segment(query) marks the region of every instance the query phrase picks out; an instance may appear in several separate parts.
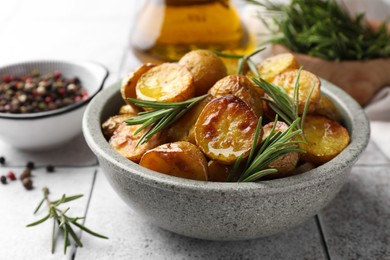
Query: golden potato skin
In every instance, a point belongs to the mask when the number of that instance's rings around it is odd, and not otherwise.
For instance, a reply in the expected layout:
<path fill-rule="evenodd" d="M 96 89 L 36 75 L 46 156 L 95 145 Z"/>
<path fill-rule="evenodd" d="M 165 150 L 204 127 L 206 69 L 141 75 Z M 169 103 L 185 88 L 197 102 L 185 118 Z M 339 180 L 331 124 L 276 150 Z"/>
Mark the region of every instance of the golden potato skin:
<path fill-rule="evenodd" d="M 207 160 L 197 146 L 191 143 L 183 141 L 164 144 L 148 151 L 143 155 L 140 161 L 140 166 L 166 174 L 189 179 L 200 180 L 206 181 L 208 179 L 207 170 L 208 172 L 207 164 Z"/>
<path fill-rule="evenodd" d="M 142 111 L 142 108 L 136 107 L 138 106 L 132 105 L 127 104 L 122 106 L 121 106 L 118 113 L 119 115 L 124 114 L 132 115 L 135 116 L 140 112 Z"/>
<path fill-rule="evenodd" d="M 256 129 L 258 118 L 252 110 L 240 99 L 234 96 L 224 96 L 226 97 L 217 98 L 208 103 L 200 114 L 195 126 L 195 137 L 196 143 L 202 151 L 209 158 L 223 164 L 231 164 L 235 162 L 240 155 L 247 157 L 251 148 Z"/>
<path fill-rule="evenodd" d="M 145 63 L 147 64 L 143 64 L 139 67 L 133 72 L 123 79 L 120 91 L 121 95 L 125 102 L 131 105 L 133 105 L 132 104 L 128 102 L 127 98 L 136 98 L 136 85 L 139 79 L 144 73 L 148 71 L 152 68 L 157 66 L 151 63 Z"/>
<path fill-rule="evenodd" d="M 290 172 L 295 169 L 298 162 L 299 158 L 298 152 L 291 152 L 279 158 L 278 158 L 272 162 L 268 165 L 269 168 L 273 168 L 278 170 L 278 172 L 274 174 L 272 174 L 269 176 L 280 178 L 278 177 L 283 177 L 290 176 Z M 274 121 L 269 123 L 263 126 L 263 135 L 262 140 L 264 140 L 269 136 L 274 125 Z M 282 121 L 278 121 L 275 128 L 274 132 L 284 132 L 288 129 L 288 125 Z"/>
<path fill-rule="evenodd" d="M 158 133 L 152 137 L 149 141 L 143 144 L 139 144 L 137 147 L 137 143 L 141 136 L 147 129 L 144 129 L 136 135 L 133 133 L 142 125 L 127 125 L 123 121 L 117 128 L 109 140 L 109 144 L 118 152 L 123 156 L 132 161 L 138 163 L 145 152 L 161 144 L 163 141 L 160 133 Z"/>
<path fill-rule="evenodd" d="M 170 126 L 166 132 L 167 142 L 186 141 L 196 144 L 195 139 L 195 124 L 199 116 L 203 109 L 214 97 L 208 96 L 193 107 L 189 110 L 177 121 Z"/>
<path fill-rule="evenodd" d="M 179 64 L 186 67 L 192 74 L 194 79 L 195 91 L 195 95 L 198 96 L 206 94 L 207 92 L 214 84 L 216 82 L 227 75 L 227 69 L 225 65 L 221 59 L 217 55 L 210 51 L 206 50 L 193 50 L 184 55 L 179 61 Z"/>
<path fill-rule="evenodd" d="M 165 102 L 178 102 L 193 98 L 195 91 L 195 87 L 193 83 L 193 76 L 185 67 L 174 63 L 164 63 L 152 68 L 141 76 L 136 85 L 136 93 L 137 99 L 143 100 Z"/>
<path fill-rule="evenodd" d="M 215 97 L 221 97 L 231 95 L 235 96 L 239 98 L 247 104 L 255 113 L 259 117 L 263 114 L 263 109 L 261 99 L 262 96 L 256 91 L 256 87 L 252 81 L 248 77 L 244 75 L 229 75 L 216 82 L 213 86 L 208 93 Z"/>
<path fill-rule="evenodd" d="M 313 113 L 320 99 L 320 89 L 321 83 L 319 78 L 315 75 L 309 71 L 301 70 L 299 81 L 299 95 L 298 110 L 299 114 L 303 113 L 306 101 L 308 98 L 311 91 L 312 87 L 314 87 L 310 100 L 309 99 L 308 113 Z M 293 99 L 294 97 L 295 82 L 299 72 L 299 70 L 290 70 L 276 76 L 272 82 L 273 84 L 284 88 L 289 96 Z"/>
<path fill-rule="evenodd" d="M 216 161 L 212 160 L 211 159 L 208 163 L 208 179 L 209 181 L 218 182 L 224 182 L 226 181 L 228 176 L 231 169 L 231 167 L 230 166 L 221 164 Z"/>
<path fill-rule="evenodd" d="M 136 116 L 133 114 L 119 114 L 121 115 L 116 115 L 109 118 L 102 124 L 102 128 L 103 134 L 107 140 L 111 138 L 115 131 L 119 126 L 121 124 L 127 119 Z"/>
<path fill-rule="evenodd" d="M 284 53 L 282 54 L 276 55 L 268 58 L 263 61 L 259 64 L 257 65 L 257 69 L 261 78 L 263 78 L 265 81 L 272 82 L 276 76 L 282 73 L 290 70 L 299 69 L 299 66 L 295 57 L 295 56 L 289 53 Z"/>
<path fill-rule="evenodd" d="M 349 143 L 350 139 L 348 131 L 339 123 L 326 117 L 320 116 L 308 116 L 306 117 L 303 130 L 307 143 L 303 143 L 298 146 L 307 152 L 301 154 L 301 159 L 308 162 L 311 162 L 317 165 L 323 164 L 329 161 L 339 154 Z"/>
<path fill-rule="evenodd" d="M 315 115 L 320 115 L 325 116 L 340 123 L 342 118 L 337 108 L 331 100 L 327 97 L 323 95 L 321 95 L 319 102 L 316 107 L 313 113 Z"/>

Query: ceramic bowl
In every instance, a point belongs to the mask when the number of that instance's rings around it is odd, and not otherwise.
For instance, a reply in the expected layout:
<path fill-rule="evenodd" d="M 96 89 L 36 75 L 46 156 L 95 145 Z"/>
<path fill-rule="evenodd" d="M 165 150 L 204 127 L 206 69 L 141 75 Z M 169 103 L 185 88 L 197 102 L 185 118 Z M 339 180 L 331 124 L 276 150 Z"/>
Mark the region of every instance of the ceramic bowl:
<path fill-rule="evenodd" d="M 132 208 L 151 222 L 164 229 L 190 237 L 212 240 L 237 240 L 252 239 L 270 235 L 285 231 L 302 223 L 316 214 L 334 198 L 346 180 L 351 168 L 367 145 L 369 138 L 369 123 L 363 110 L 350 96 L 340 89 L 323 80 L 322 93 L 330 98 L 338 108 L 343 119 L 343 124 L 348 130 L 351 136 L 351 141 L 347 148 L 331 161 L 314 169 L 299 175 L 279 179 L 249 183 L 229 183 L 198 181 L 180 178 L 159 173 L 142 167 L 124 158 L 111 147 L 102 134 L 101 123 L 116 113 L 123 102 L 119 92 L 119 83 L 104 90 L 95 97 L 89 105 L 83 119 L 83 132 L 88 144 L 97 157 L 108 181 L 123 200 Z"/>
<path fill-rule="evenodd" d="M 39 70 L 42 74 L 55 71 L 60 71 L 64 78 L 78 77 L 82 85 L 90 95 L 87 99 L 65 107 L 49 111 L 33 113 L 16 114 L 6 113 L 0 113 L 0 139 L 12 146 L 19 149 L 28 150 L 46 150 L 54 148 L 70 140 L 81 133 L 81 129 L 82 117 L 87 105 L 94 96 L 102 89 L 104 82 L 108 75 L 107 69 L 100 65 L 92 62 L 86 62 L 45 60 L 39 61 L 29 61 L 7 65 L 0 68 L 0 75 L 8 74 L 17 75 L 26 75 L 35 69 Z"/>

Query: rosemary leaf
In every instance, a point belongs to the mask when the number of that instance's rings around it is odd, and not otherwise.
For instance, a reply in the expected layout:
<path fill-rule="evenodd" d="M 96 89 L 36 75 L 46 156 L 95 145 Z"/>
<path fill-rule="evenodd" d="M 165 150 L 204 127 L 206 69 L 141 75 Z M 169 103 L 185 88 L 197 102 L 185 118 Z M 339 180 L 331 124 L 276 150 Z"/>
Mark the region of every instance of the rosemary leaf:
<path fill-rule="evenodd" d="M 137 145 L 142 144 L 150 140 L 154 135 L 170 126 L 180 118 L 192 107 L 208 96 L 210 95 L 208 94 L 202 96 L 196 97 L 185 101 L 179 102 L 164 102 L 150 101 L 140 100 L 132 98 L 127 99 L 137 106 L 145 108 L 151 108 L 155 110 L 153 110 L 142 112 L 138 115 L 134 117 L 130 118 L 125 121 L 127 125 L 136 125 L 141 124 L 140 128 L 137 129 L 134 133 L 135 135 L 139 133 L 144 129 L 148 128 L 141 136 L 138 141 Z"/>
<path fill-rule="evenodd" d="M 48 213 L 45 217 L 35 222 L 31 223 L 27 225 L 26 226 L 26 227 L 30 227 L 38 225 L 44 222 L 52 216 L 49 214 Z"/>
<path fill-rule="evenodd" d="M 105 239 L 107 239 L 109 238 L 105 236 L 95 232 L 76 222 L 70 222 L 86 232 L 94 236 Z"/>

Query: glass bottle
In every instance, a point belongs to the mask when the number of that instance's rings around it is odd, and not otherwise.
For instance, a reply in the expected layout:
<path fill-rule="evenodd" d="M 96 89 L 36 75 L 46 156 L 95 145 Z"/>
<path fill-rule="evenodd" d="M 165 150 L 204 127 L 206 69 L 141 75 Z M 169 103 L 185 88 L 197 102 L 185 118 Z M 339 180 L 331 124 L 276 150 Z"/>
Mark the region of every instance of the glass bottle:
<path fill-rule="evenodd" d="M 253 45 L 247 31 L 241 22 L 238 12 L 229 0 L 149 0 L 142 9 L 139 15 L 131 37 L 131 45 L 136 55 L 144 62 L 149 62 L 176 61 L 186 53 L 195 49 L 207 49 L 221 51 L 226 51 L 232 53 L 247 53 L 249 49 L 253 49 Z"/>

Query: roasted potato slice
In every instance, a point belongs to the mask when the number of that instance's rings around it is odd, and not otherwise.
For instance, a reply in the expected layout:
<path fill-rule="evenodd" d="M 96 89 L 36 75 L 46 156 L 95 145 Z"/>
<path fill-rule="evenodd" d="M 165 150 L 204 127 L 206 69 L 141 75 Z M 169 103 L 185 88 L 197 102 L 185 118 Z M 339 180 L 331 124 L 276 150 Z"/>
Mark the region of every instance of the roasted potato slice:
<path fill-rule="evenodd" d="M 299 69 L 299 67 L 296 59 L 295 56 L 289 53 L 284 53 L 282 54 L 276 55 L 268 58 L 261 62 L 261 63 L 257 65 L 257 69 L 261 78 L 263 78 L 265 81 L 272 82 L 276 76 L 282 73 L 290 70 Z"/>
<path fill-rule="evenodd" d="M 180 141 L 181 142 L 168 143 L 159 146 L 146 152 L 141 158 L 140 165 L 146 168 L 166 174 L 189 179 L 200 180 L 206 181 L 208 177 L 207 172 L 207 161 L 205 157 L 196 145 L 188 142 Z"/>
<path fill-rule="evenodd" d="M 244 75 L 230 75 L 223 78 L 215 83 L 214 85 L 209 91 L 210 94 L 215 97 L 221 97 L 231 95 L 235 96 L 239 98 L 247 104 L 255 113 L 259 118 L 262 114 L 263 110 L 262 106 L 261 95 L 256 91 L 256 87 L 250 79 Z"/>
<path fill-rule="evenodd" d="M 127 104 L 122 106 L 121 106 L 119 111 L 118 113 L 119 115 L 124 114 L 125 114 L 136 116 L 140 111 L 141 113 L 142 109 L 134 105 L 131 105 Z"/>
<path fill-rule="evenodd" d="M 315 111 L 312 113 L 315 115 L 322 115 L 334 120 L 338 122 L 341 122 L 341 118 L 342 119 L 338 109 L 337 108 L 331 100 L 327 97 L 323 95 L 321 95 L 319 102 L 316 107 Z"/>
<path fill-rule="evenodd" d="M 311 162 L 317 165 L 325 163 L 329 161 L 339 154 L 349 144 L 350 138 L 348 131 L 339 123 L 326 117 L 320 116 L 307 116 L 305 120 L 304 129 L 303 129 L 305 138 L 307 142 L 299 145 L 300 148 L 306 151 L 306 153 L 302 153 L 301 157 L 304 161 Z"/>
<path fill-rule="evenodd" d="M 211 159 L 208 163 L 208 179 L 209 181 L 220 182 L 224 182 L 226 181 L 228 176 L 231 169 L 231 167 L 230 166 L 221 164 L 216 161 L 212 160 Z"/>
<path fill-rule="evenodd" d="M 119 126 L 121 124 L 127 119 L 135 116 L 137 114 L 119 114 L 121 115 L 116 115 L 109 118 L 102 124 L 102 129 L 103 133 L 107 140 L 111 138 L 115 131 Z"/>
<path fill-rule="evenodd" d="M 269 175 L 270 176 L 275 178 L 276 177 L 284 177 L 289 176 L 291 171 L 294 170 L 298 162 L 299 158 L 298 152 L 291 152 L 279 158 L 278 158 L 269 164 L 268 167 L 271 168 L 277 169 L 278 171 L 277 173 Z M 263 126 L 263 135 L 262 139 L 264 140 L 269 136 L 274 125 L 274 121 L 269 123 Z M 288 129 L 288 125 L 284 122 L 278 121 L 276 124 L 274 132 L 283 132 L 287 130 Z"/>
<path fill-rule="evenodd" d="M 197 144 L 204 153 L 211 159 L 223 164 L 233 164 L 241 154 L 244 158 L 248 156 L 252 144 L 256 129 L 258 118 L 252 110 L 240 99 L 234 96 L 224 96 L 226 97 L 217 98 L 208 103 L 200 114 L 195 126 L 195 139 Z"/>
<path fill-rule="evenodd" d="M 312 88 L 314 88 L 311 96 L 309 102 L 308 113 L 312 113 L 315 109 L 319 101 L 320 97 L 320 89 L 321 83 L 319 78 L 315 75 L 309 71 L 301 70 L 298 85 L 299 83 L 299 95 L 298 110 L 299 114 L 303 113 L 306 101 L 308 98 Z M 272 83 L 285 89 L 287 94 L 292 98 L 294 98 L 295 85 L 299 70 L 290 70 L 276 76 L 272 82 Z"/>
<path fill-rule="evenodd" d="M 174 63 L 164 63 L 152 68 L 141 76 L 136 85 L 136 93 L 137 99 L 144 100 L 164 102 L 180 102 L 191 98 L 194 96 L 195 88 L 193 82 L 193 76 L 185 67 Z"/>
<path fill-rule="evenodd" d="M 121 91 L 121 95 L 125 102 L 126 102 L 131 105 L 133 105 L 132 104 L 128 102 L 127 98 L 136 98 L 136 85 L 139 79 L 144 73 L 148 71 L 157 65 L 150 63 L 145 63 L 147 64 L 143 64 L 139 67 L 133 72 L 123 79 L 120 91 Z"/>
<path fill-rule="evenodd" d="M 177 121 L 166 131 L 167 138 L 167 142 L 186 141 L 190 142 L 195 144 L 195 124 L 199 116 L 203 109 L 214 97 L 209 96 L 204 99 L 197 104 L 189 110 Z"/>
<path fill-rule="evenodd" d="M 195 91 L 195 95 L 198 96 L 206 94 L 209 89 L 220 79 L 227 75 L 227 70 L 225 65 L 221 59 L 217 55 L 210 51 L 206 50 L 193 50 L 184 55 L 179 61 L 179 64 L 186 67 L 192 74 L 194 79 Z"/>
<path fill-rule="evenodd" d="M 109 140 L 109 144 L 118 152 L 123 156 L 132 161 L 138 163 L 145 152 L 159 145 L 164 141 L 160 137 L 160 133 L 155 134 L 147 143 L 136 145 L 142 135 L 146 130 L 145 128 L 135 136 L 134 133 L 141 125 L 128 125 L 124 122 L 117 127 L 114 133 Z"/>

